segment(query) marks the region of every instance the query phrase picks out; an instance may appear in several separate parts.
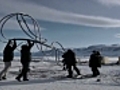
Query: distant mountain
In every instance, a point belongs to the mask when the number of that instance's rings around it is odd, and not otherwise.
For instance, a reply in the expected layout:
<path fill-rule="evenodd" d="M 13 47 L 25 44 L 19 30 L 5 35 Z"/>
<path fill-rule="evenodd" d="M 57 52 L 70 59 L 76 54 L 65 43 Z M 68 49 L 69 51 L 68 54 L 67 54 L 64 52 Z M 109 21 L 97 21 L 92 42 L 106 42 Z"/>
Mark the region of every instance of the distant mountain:
<path fill-rule="evenodd" d="M 76 54 L 78 56 L 88 56 L 93 52 L 91 51 L 96 50 L 100 51 L 101 54 L 105 56 L 120 56 L 120 45 L 119 44 L 115 44 L 109 45 L 99 44 L 101 45 L 93 45 L 88 47 L 82 48 L 72 48 L 72 49 Z M 53 50 L 47 50 L 49 51 L 44 51 L 44 54 L 40 51 L 38 52 L 33 53 L 33 55 L 38 56 L 40 56 L 45 54 L 49 56 L 54 56 L 55 55 L 55 51 Z M 60 48 L 58 53 L 60 54 L 58 55 L 62 55 L 63 52 Z"/>
<path fill-rule="evenodd" d="M 78 56 L 90 56 L 90 54 L 91 54 L 93 50 L 97 50 L 101 52 L 100 53 L 104 56 L 118 56 L 116 57 L 120 56 L 120 45 L 119 44 L 115 44 L 109 45 L 99 44 L 101 45 L 92 45 L 88 47 L 82 48 L 72 48 L 72 49 L 76 54 Z M 36 52 L 32 52 L 32 55 L 35 56 L 45 56 L 43 55 L 51 56 L 55 56 L 56 53 L 54 49 L 50 50 L 48 50 L 43 52 L 41 51 Z M 57 50 L 60 52 L 56 52 L 59 54 L 57 55 L 62 55 L 64 51 L 63 51 L 60 49 Z M 15 56 L 19 56 L 20 54 L 21 53 L 15 52 Z M 0 53 L 0 56 L 2 56 L 2 53 Z"/>
<path fill-rule="evenodd" d="M 90 46 L 86 48 L 83 48 L 79 49 L 81 48 L 74 49 L 74 52 L 79 56 L 88 56 L 93 52 L 91 51 L 96 50 L 100 51 L 100 53 L 104 56 L 120 56 L 120 45 L 118 44 L 115 44 L 111 45 L 96 45 Z"/>

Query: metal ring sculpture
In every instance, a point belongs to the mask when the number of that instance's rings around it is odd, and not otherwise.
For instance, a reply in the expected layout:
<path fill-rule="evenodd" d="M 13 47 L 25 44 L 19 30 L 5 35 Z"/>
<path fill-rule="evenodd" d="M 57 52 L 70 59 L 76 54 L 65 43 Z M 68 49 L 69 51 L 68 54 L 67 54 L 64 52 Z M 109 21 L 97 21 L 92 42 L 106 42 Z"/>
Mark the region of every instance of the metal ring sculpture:
<path fill-rule="evenodd" d="M 64 52 L 65 50 L 61 44 L 57 41 L 58 42 L 52 42 L 50 45 L 46 44 L 47 40 L 47 39 L 42 38 L 39 26 L 36 20 L 31 16 L 27 14 L 21 13 L 11 13 L 11 14 L 4 16 L 0 21 L 0 35 L 1 35 L 3 39 L 0 39 L 0 42 L 4 43 L 8 43 L 6 42 L 11 38 L 7 38 L 3 32 L 3 28 L 7 21 L 14 17 L 18 23 L 18 24 L 22 30 L 30 39 L 20 38 L 15 38 L 15 37 L 11 39 L 20 40 L 30 40 L 36 43 L 37 48 L 43 52 L 44 54 L 42 47 L 43 46 L 48 47 L 46 48 L 55 49 L 58 53 L 57 49 L 58 50 L 54 45 L 54 43 L 56 43 L 61 47 Z M 31 30 L 27 22 L 27 21 L 29 18 L 32 22 L 34 28 L 34 32 Z M 58 55 L 55 56 L 57 61 L 58 61 Z M 21 44 L 20 42 L 19 46 Z"/>

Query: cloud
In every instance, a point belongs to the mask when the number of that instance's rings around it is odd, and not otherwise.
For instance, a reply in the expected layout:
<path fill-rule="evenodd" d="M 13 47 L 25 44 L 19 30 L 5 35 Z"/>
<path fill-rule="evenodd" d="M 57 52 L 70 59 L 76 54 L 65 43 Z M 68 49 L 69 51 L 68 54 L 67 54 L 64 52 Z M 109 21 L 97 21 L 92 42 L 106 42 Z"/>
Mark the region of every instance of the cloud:
<path fill-rule="evenodd" d="M 98 2 L 102 3 L 103 5 L 112 6 L 110 5 L 114 6 L 118 5 L 116 6 L 120 5 L 120 0 L 98 0 Z"/>
<path fill-rule="evenodd" d="M 10 18 L 12 19 L 10 19 L 5 23 L 1 22 L 0 28 L 2 24 L 3 26 L 3 30 L 22 30 L 22 29 L 16 19 Z M 26 20 L 26 23 L 30 29 L 33 30 L 34 30 L 34 24 L 30 23 Z M 27 29 L 27 28 L 25 24 L 25 23 L 23 23 L 22 19 L 21 22 L 22 26 L 26 31 Z M 47 30 L 45 28 L 41 27 L 40 26 L 40 30 Z M 37 27 L 36 28 L 37 30 Z"/>
<path fill-rule="evenodd" d="M 53 8 L 49 8 L 41 5 L 39 4 L 31 3 L 27 3 L 19 1 L 13 0 L 1 0 L 0 7 L 0 11 L 5 14 L 8 14 L 14 11 L 15 12 L 21 12 L 26 13 L 30 15 L 36 19 L 37 20 L 43 20 L 47 21 L 56 22 L 70 24 L 81 25 L 93 27 L 120 27 L 120 20 L 110 18 L 106 17 L 96 16 L 89 16 L 76 13 L 68 12 L 60 11 Z M 105 0 L 106 2 L 108 1 L 106 0 Z M 113 0 L 108 0 L 111 1 Z M 117 1 L 119 0 L 115 0 Z"/>
<path fill-rule="evenodd" d="M 120 33 L 116 33 L 118 34 L 115 34 L 115 38 L 120 38 Z"/>

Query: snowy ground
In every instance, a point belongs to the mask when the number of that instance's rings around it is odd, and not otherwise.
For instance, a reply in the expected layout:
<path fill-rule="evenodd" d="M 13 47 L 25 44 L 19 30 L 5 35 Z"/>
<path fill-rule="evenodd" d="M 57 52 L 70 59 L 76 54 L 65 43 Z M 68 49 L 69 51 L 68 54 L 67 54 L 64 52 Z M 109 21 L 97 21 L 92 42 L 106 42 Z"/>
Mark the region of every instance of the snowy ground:
<path fill-rule="evenodd" d="M 105 65 L 100 68 L 101 75 L 95 78 L 78 79 L 74 79 L 60 78 L 61 76 L 65 76 L 67 75 L 67 71 L 63 71 L 61 66 L 59 66 L 56 62 L 52 61 L 53 62 L 43 61 L 45 60 L 38 62 L 31 62 L 31 72 L 29 73 L 29 77 L 30 81 L 20 82 L 16 81 L 15 78 L 18 75 L 19 71 L 20 67 L 21 69 L 21 64 L 17 61 L 12 62 L 12 66 L 7 76 L 7 80 L 0 81 L 0 90 L 119 90 L 120 88 L 120 66 L 116 65 Z M 87 64 L 83 64 L 81 65 L 79 64 L 77 65 L 80 70 L 82 74 L 90 74 L 92 73 L 90 69 Z M 115 58 L 110 58 L 109 60 L 113 62 L 114 61 L 116 62 L 117 59 Z M 0 70 L 2 70 L 3 66 L 3 62 L 0 62 Z M 102 80 L 99 82 L 95 81 L 98 79 Z M 87 59 L 83 59 L 83 61 L 85 60 Z M 74 74 L 76 74 L 75 71 Z M 116 78 L 117 76 L 117 80 Z"/>

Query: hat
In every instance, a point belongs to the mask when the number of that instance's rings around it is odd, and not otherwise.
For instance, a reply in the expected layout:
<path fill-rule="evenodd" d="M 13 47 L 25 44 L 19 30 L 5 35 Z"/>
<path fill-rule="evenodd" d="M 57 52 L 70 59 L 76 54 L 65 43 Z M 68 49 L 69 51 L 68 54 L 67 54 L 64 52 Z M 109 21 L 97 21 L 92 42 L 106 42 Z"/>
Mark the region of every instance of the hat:
<path fill-rule="evenodd" d="M 98 51 L 94 50 L 91 52 L 95 53 Z"/>
<path fill-rule="evenodd" d="M 25 44 L 21 46 L 23 47 L 21 48 L 26 48 L 28 46 Z"/>

